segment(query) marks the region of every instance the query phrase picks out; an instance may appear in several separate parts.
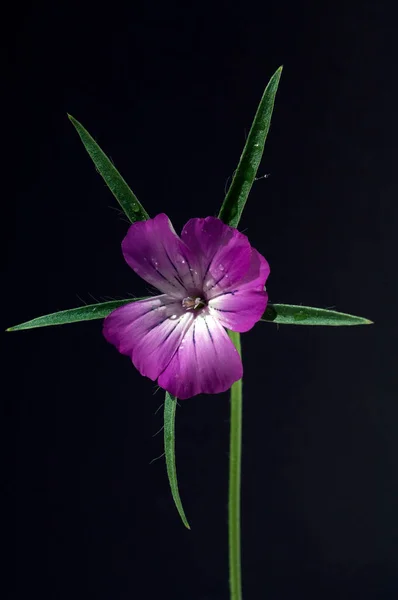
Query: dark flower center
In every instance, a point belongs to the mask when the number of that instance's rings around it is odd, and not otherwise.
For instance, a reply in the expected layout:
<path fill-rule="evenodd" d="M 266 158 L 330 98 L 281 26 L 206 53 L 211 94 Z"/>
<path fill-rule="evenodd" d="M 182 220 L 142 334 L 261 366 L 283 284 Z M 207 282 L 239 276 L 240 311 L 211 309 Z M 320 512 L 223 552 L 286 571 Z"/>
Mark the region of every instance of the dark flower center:
<path fill-rule="evenodd" d="M 206 306 L 206 301 L 200 297 L 189 297 L 191 296 L 184 298 L 182 301 L 182 307 L 186 310 L 198 310 Z"/>

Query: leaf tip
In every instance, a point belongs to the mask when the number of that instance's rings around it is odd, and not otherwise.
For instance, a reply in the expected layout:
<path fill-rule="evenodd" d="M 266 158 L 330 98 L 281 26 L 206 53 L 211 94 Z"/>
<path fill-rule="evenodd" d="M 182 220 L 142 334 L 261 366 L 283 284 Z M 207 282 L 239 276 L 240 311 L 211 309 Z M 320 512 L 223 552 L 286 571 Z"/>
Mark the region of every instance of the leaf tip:
<path fill-rule="evenodd" d="M 282 73 L 283 69 L 283 65 L 280 65 L 276 70 L 272 76 L 270 80 L 268 85 L 270 85 L 272 83 L 275 88 L 275 93 L 277 89 L 278 88 Z"/>
<path fill-rule="evenodd" d="M 365 318 L 365 323 L 366 325 L 370 325 L 374 324 L 374 322 L 370 320 L 366 319 Z"/>
<path fill-rule="evenodd" d="M 12 327 L 10 327 L 8 328 L 4 331 L 9 332 L 13 331 L 14 328 Z"/>

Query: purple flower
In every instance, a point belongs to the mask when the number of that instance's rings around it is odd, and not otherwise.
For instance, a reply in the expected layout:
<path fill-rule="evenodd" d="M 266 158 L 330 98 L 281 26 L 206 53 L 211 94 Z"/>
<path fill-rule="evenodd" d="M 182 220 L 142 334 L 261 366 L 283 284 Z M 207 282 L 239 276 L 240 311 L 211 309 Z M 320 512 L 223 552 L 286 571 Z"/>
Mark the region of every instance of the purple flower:
<path fill-rule="evenodd" d="M 122 353 L 128 355 L 139 372 L 159 384 L 163 388 L 180 399 L 185 399 L 201 393 L 218 393 L 229 389 L 233 383 L 242 377 L 243 371 L 241 360 L 225 329 L 241 332 L 249 331 L 264 313 L 268 298 L 264 285 L 270 271 L 268 263 L 250 244 L 246 236 L 213 217 L 191 219 L 183 228 L 181 238 L 177 236 L 166 214 L 159 214 L 155 218 L 132 224 L 122 244 L 122 251 L 129 266 L 148 283 L 162 291 L 160 295 L 125 305 L 115 310 L 105 319 L 103 332 L 106 339 Z"/>

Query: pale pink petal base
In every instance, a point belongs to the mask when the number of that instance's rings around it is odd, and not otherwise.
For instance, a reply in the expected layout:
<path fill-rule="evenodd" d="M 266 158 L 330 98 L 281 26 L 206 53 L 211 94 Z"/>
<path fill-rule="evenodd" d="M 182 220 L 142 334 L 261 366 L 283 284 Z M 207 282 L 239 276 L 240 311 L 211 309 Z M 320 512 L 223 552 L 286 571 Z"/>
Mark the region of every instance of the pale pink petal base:
<path fill-rule="evenodd" d="M 155 381 L 168 364 L 181 342 L 187 329 L 193 320 L 193 314 L 182 309 L 181 302 L 175 302 L 173 298 L 163 295 L 125 305 L 112 312 L 104 321 L 103 333 L 106 339 L 115 346 L 121 353 L 129 356 L 141 375 L 146 376 Z"/>
<path fill-rule="evenodd" d="M 159 386 L 165 389 L 180 399 L 186 399 L 201 393 L 214 394 L 228 390 L 234 382 L 241 378 L 243 374 L 242 362 L 238 353 L 225 330 L 217 320 L 208 314 L 206 315 L 197 315 L 192 325 L 187 331 L 181 344 L 163 373 L 159 377 L 158 382 Z"/>

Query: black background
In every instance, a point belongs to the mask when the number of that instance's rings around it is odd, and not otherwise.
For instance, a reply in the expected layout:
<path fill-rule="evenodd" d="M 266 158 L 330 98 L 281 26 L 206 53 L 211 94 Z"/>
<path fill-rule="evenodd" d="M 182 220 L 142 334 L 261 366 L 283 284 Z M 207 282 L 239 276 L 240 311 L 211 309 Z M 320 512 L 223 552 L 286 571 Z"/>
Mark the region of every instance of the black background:
<path fill-rule="evenodd" d="M 255 183 L 239 227 L 272 265 L 268 287 L 271 301 L 328 307 L 374 319 L 374 327 L 334 328 L 279 327 L 262 322 L 243 337 L 245 374 L 244 401 L 242 518 L 244 599 L 300 598 L 395 598 L 398 590 L 398 504 L 396 259 L 398 118 L 396 22 L 390 2 L 243 4 L 127 3 L 88 7 L 76 4 L 17 6 L 3 25 L 8 38 L 3 76 L 3 147 L 9 160 L 3 164 L 3 207 L 11 211 L 3 220 L 7 251 L 4 327 L 44 314 L 98 300 L 145 294 L 146 286 L 124 263 L 119 246 L 128 226 L 66 117 L 67 111 L 81 121 L 113 160 L 151 216 L 166 211 L 178 231 L 190 217 L 217 214 L 228 178 L 235 168 L 263 88 L 280 63 L 285 65 L 260 174 L 271 175 Z M 171 499 L 164 464 L 162 442 L 162 395 L 102 338 L 100 321 L 3 335 L 7 363 L 3 362 L 5 443 L 3 480 L 10 509 L 4 511 L 5 525 L 10 525 L 9 566 L 18 565 L 10 597 L 125 599 L 219 600 L 228 598 L 227 529 L 228 395 L 198 397 L 182 402 L 177 415 L 177 464 L 181 494 L 192 531 L 183 528 Z"/>

